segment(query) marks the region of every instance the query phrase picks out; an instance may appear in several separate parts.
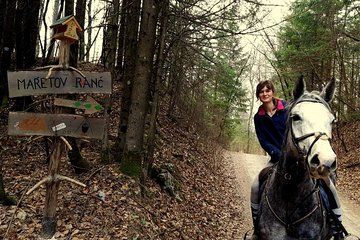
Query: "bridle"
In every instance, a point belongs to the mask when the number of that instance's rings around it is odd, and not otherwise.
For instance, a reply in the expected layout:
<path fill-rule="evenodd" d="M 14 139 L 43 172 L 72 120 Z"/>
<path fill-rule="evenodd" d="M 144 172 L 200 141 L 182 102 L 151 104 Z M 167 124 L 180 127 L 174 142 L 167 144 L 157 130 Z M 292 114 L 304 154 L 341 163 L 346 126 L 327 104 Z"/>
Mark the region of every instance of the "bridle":
<path fill-rule="evenodd" d="M 321 202 L 320 198 L 319 187 L 317 184 L 314 184 L 314 189 L 307 194 L 303 199 L 288 216 L 286 220 L 281 219 L 281 218 L 275 211 L 271 205 L 268 196 L 267 192 L 268 188 L 265 188 L 265 199 L 268 206 L 270 210 L 277 220 L 281 223 L 288 229 L 292 226 L 304 220 L 315 212 L 320 207 L 322 213 L 322 207 L 320 203 Z M 292 141 L 298 152 L 303 158 L 305 162 L 307 169 L 309 169 L 309 164 L 308 159 L 313 147 L 317 141 L 321 140 L 330 141 L 331 137 L 324 132 L 315 132 L 309 133 L 299 137 L 296 137 L 292 128 L 293 119 L 291 115 L 291 111 L 296 104 L 303 102 L 309 102 L 320 103 L 327 107 L 328 110 L 332 113 L 332 112 L 328 104 L 321 98 L 302 98 L 292 104 L 289 110 L 289 122 L 290 126 L 289 130 L 291 133 L 291 137 Z M 298 219 L 291 222 L 288 221 L 289 219 L 301 205 L 303 201 L 315 193 L 316 195 L 318 204 L 306 214 Z M 306 151 L 305 149 L 301 149 L 299 143 L 304 140 L 308 138 L 314 136 L 315 138 L 310 145 L 309 149 Z M 291 174 L 287 172 L 282 173 L 285 180 L 290 181 L 292 178 Z"/>
<path fill-rule="evenodd" d="M 323 140 L 330 141 L 332 136 L 328 136 L 325 132 L 315 132 L 309 133 L 299 137 L 296 137 L 292 128 L 292 125 L 293 119 L 291 115 L 291 111 L 296 104 L 303 102 L 310 102 L 319 103 L 323 104 L 332 114 L 332 111 L 328 104 L 323 100 L 320 98 L 308 98 L 304 99 L 301 99 L 297 101 L 297 102 L 293 104 L 289 111 L 289 120 L 291 136 L 292 141 L 297 150 L 299 154 L 303 156 L 303 158 L 308 165 L 308 159 L 312 149 L 315 144 L 318 140 Z M 300 142 L 312 136 L 316 136 L 314 140 L 307 151 L 305 149 L 301 149 L 299 145 Z"/>
<path fill-rule="evenodd" d="M 324 140 L 330 141 L 332 139 L 324 132 L 314 132 L 307 134 L 304 135 L 300 137 L 295 137 L 293 132 L 291 129 L 292 139 L 292 140 L 299 153 L 300 154 L 301 154 L 306 162 L 308 162 L 308 158 L 310 154 L 312 149 L 315 144 L 319 139 Z M 311 144 L 308 150 L 309 151 L 305 151 L 300 148 L 299 143 L 304 140 L 315 135 L 315 138 L 313 142 Z"/>

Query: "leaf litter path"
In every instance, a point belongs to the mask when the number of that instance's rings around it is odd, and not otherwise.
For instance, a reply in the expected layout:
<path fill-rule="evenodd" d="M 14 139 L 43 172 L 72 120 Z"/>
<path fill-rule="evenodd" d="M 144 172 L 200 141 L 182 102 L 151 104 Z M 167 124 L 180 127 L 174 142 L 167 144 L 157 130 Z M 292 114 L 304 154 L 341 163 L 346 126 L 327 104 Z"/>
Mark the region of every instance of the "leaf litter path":
<path fill-rule="evenodd" d="M 246 219 L 249 224 L 249 229 L 251 229 L 251 222 L 250 199 L 250 189 L 253 179 L 258 173 L 266 164 L 268 160 L 268 156 L 259 155 L 247 154 L 236 152 L 227 152 L 233 163 L 235 169 L 237 182 L 240 184 L 239 188 L 244 195 L 248 202 L 245 204 L 245 214 L 249 216 Z M 343 213 L 343 224 L 349 233 L 356 236 L 360 237 L 360 206 L 347 198 L 345 192 L 339 192 L 340 200 L 342 205 Z"/>

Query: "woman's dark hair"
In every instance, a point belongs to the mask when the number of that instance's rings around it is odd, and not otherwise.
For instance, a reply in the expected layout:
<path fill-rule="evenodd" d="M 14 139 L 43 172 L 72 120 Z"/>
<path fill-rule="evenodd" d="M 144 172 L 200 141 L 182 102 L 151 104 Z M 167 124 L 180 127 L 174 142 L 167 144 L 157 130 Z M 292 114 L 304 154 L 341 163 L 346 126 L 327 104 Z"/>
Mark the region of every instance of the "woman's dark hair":
<path fill-rule="evenodd" d="M 266 87 L 271 90 L 275 93 L 275 88 L 273 84 L 270 80 L 263 80 L 265 81 L 260 81 L 257 86 L 256 89 L 256 96 L 259 100 L 259 95 L 261 91 L 264 87 Z"/>

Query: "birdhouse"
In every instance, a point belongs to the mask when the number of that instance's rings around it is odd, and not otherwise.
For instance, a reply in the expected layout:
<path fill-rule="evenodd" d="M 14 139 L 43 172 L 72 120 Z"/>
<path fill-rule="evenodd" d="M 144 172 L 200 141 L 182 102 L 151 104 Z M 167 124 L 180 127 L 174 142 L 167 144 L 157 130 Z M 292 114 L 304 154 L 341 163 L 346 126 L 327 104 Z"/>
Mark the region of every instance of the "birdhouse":
<path fill-rule="evenodd" d="M 52 38 L 60 40 L 66 40 L 75 41 L 79 40 L 79 38 L 78 33 L 82 31 L 82 30 L 79 24 L 76 20 L 74 16 L 70 15 L 56 20 L 54 24 L 49 27 L 54 29 L 54 34 Z"/>

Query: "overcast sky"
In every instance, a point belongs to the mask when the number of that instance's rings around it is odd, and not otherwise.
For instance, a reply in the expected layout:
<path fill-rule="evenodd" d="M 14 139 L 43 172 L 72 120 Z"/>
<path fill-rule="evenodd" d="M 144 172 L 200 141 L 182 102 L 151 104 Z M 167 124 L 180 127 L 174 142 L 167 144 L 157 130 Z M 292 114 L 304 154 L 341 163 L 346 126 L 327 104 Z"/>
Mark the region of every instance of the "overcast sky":
<path fill-rule="evenodd" d="M 261 14 L 265 16 L 262 22 L 258 25 L 256 29 L 266 28 L 266 32 L 272 37 L 275 37 L 275 34 L 278 30 L 282 23 L 284 19 L 289 13 L 289 5 L 295 0 L 262 0 L 261 3 L 265 4 L 261 8 Z M 253 35 L 244 35 L 244 44 L 249 44 L 251 45 L 255 43 L 256 45 L 260 44 L 261 46 L 263 39 L 258 36 L 262 34 L 261 32 Z M 271 26 L 274 27 L 267 28 Z M 280 23 L 280 25 L 277 24 Z"/>
<path fill-rule="evenodd" d="M 258 34 L 252 35 L 244 35 L 242 38 L 242 43 L 245 50 L 253 54 L 250 61 L 253 61 L 254 64 L 251 72 L 248 76 L 244 77 L 244 87 L 248 89 L 248 97 L 251 97 L 250 84 L 250 78 L 254 78 L 253 79 L 255 83 L 255 87 L 258 81 L 268 79 L 276 73 L 270 64 L 261 53 L 259 53 L 256 49 L 266 53 L 267 55 L 271 57 L 271 52 L 268 47 L 264 40 L 262 30 Z M 264 12 L 270 12 L 257 28 L 258 29 L 274 25 L 276 26 L 266 29 L 267 34 L 271 37 L 274 42 L 276 42 L 276 33 L 284 22 L 277 26 L 278 23 L 282 22 L 285 17 L 289 14 L 289 7 L 294 0 L 260 0 L 262 4 L 266 4 L 269 6 L 262 6 Z M 257 109 L 261 102 L 256 101 L 253 110 L 253 115 Z M 251 120 L 251 126 L 253 123 Z"/>

